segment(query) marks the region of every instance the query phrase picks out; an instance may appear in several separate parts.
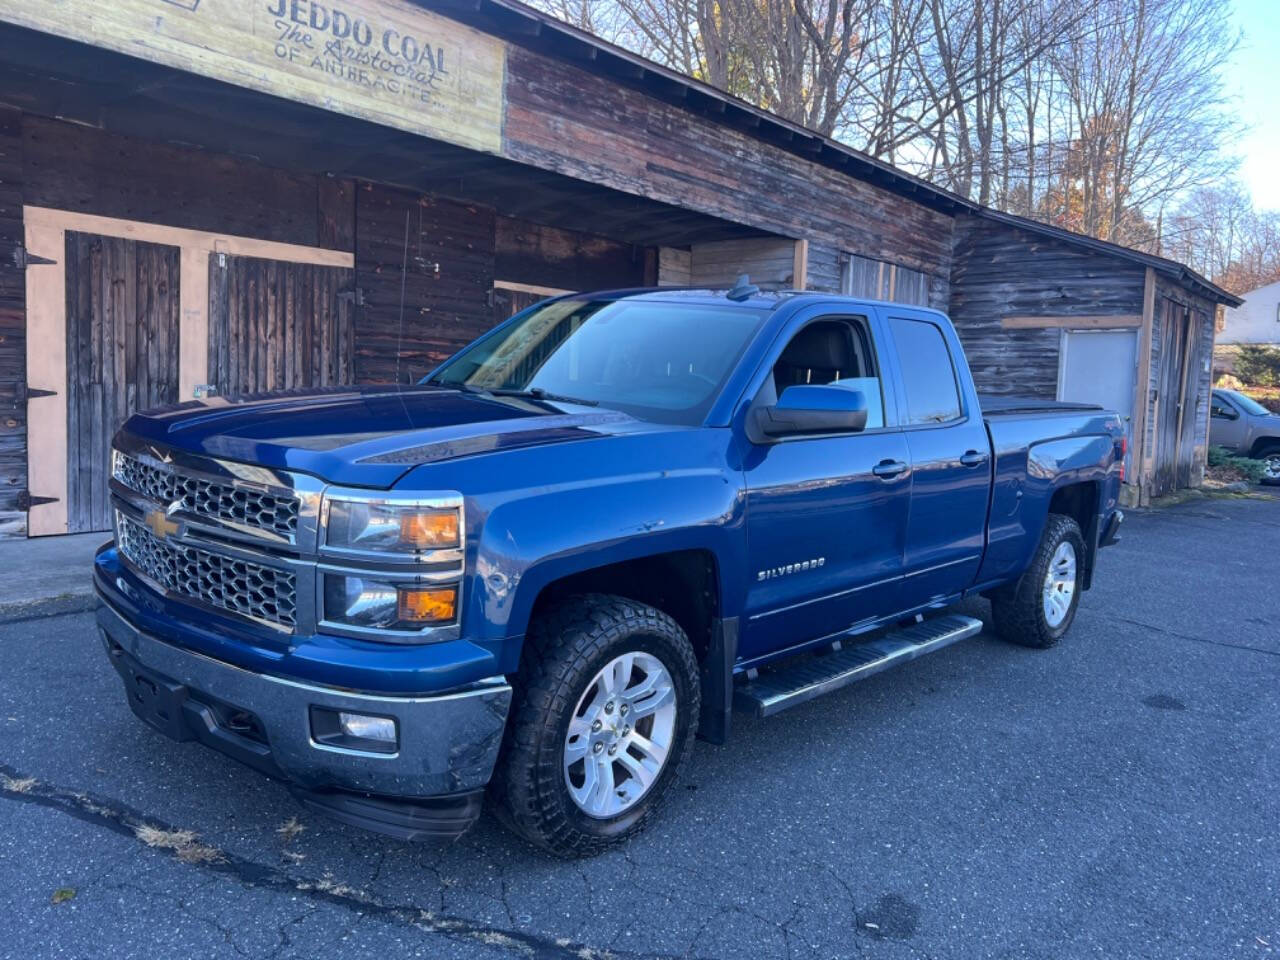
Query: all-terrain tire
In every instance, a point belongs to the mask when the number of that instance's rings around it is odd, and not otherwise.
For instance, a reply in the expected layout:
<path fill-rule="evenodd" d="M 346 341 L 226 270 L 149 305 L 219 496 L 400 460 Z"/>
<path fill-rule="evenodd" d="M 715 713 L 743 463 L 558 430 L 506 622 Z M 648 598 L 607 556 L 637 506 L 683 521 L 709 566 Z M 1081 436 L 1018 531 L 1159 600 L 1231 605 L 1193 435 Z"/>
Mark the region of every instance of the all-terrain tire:
<path fill-rule="evenodd" d="M 567 598 L 539 615 L 531 625 L 525 643 L 502 748 L 489 793 L 499 820 L 532 843 L 562 857 L 591 856 L 636 834 L 653 818 L 692 749 L 700 708 L 698 666 L 693 649 L 683 630 L 671 617 L 651 606 L 612 595 L 590 594 Z M 638 651 L 656 657 L 670 675 L 675 695 L 675 728 L 664 767 L 635 805 L 609 820 L 590 817 L 571 798 L 566 781 L 564 748 L 572 714 L 599 671 L 620 654 Z"/>
<path fill-rule="evenodd" d="M 1007 642 L 1044 650 L 1058 643 L 1071 627 L 1081 596 L 1084 565 L 1086 555 L 1083 536 L 1076 519 L 1060 514 L 1049 514 L 1040 542 L 1028 568 L 1017 582 L 992 592 L 991 601 L 996 633 Z M 1051 624 L 1046 616 L 1044 594 L 1050 566 L 1063 542 L 1071 543 L 1075 556 L 1075 584 L 1065 616 L 1058 624 Z"/>

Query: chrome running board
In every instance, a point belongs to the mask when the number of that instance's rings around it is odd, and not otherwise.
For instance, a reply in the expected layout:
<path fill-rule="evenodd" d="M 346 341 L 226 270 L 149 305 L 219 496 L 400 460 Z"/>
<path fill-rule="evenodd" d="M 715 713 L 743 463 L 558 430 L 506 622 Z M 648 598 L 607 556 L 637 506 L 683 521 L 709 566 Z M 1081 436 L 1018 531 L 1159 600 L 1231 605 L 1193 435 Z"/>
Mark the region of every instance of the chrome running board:
<path fill-rule="evenodd" d="M 868 641 L 852 644 L 824 655 L 803 656 L 796 661 L 757 675 L 734 690 L 734 708 L 763 717 L 767 717 L 896 666 L 978 634 L 983 628 L 982 621 L 962 615 L 947 615 L 915 624 Z"/>

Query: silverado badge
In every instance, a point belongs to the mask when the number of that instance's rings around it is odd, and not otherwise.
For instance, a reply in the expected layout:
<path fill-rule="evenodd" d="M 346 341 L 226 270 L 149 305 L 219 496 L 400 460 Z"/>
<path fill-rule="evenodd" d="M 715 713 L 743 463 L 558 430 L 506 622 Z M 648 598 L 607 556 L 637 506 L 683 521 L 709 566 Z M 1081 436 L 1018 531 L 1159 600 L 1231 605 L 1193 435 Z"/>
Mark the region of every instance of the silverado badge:
<path fill-rule="evenodd" d="M 758 571 L 757 580 L 762 581 L 792 574 L 816 569 L 825 565 L 825 558 L 822 557 Z"/>

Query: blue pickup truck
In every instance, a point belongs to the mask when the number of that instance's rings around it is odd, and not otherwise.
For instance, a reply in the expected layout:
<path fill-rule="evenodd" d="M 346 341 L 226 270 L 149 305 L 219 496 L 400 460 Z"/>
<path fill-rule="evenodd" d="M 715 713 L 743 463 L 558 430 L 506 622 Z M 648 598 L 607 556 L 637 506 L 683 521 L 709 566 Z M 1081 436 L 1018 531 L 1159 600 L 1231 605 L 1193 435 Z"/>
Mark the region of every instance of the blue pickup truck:
<path fill-rule="evenodd" d="M 558 855 L 587 855 L 631 835 L 650 819 L 699 737 L 723 743 L 735 709 L 767 716 L 978 633 L 982 622 L 947 609 L 975 593 L 990 598 L 995 631 L 1013 643 L 1048 649 L 1068 631 L 1101 549 L 1117 538 L 1125 441 L 1118 415 L 1094 407 L 1037 401 L 980 401 L 951 322 L 933 310 L 797 292 L 763 293 L 744 281 L 729 291 L 637 290 L 562 297 L 533 306 L 474 342 L 413 387 L 340 388 L 231 402 L 217 397 L 133 416 L 114 439 L 110 486 L 115 538 L 95 558 L 101 637 L 136 715 L 171 738 L 201 742 L 287 783 L 305 805 L 347 822 L 407 839 L 457 836 L 477 819 L 483 800 L 516 832 Z"/>

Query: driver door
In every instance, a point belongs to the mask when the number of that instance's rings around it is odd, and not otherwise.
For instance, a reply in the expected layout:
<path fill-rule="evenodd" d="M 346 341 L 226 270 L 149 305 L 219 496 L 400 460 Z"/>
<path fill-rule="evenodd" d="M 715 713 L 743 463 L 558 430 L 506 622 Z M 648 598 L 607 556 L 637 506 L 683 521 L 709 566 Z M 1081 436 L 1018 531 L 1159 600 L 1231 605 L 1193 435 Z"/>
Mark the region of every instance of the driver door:
<path fill-rule="evenodd" d="M 1224 447 L 1233 452 L 1241 451 L 1248 443 L 1248 429 L 1247 420 L 1231 401 L 1222 394 L 1215 391 L 1212 395 L 1210 411 L 1210 444 Z"/>
<path fill-rule="evenodd" d="M 879 343 L 885 342 L 879 317 L 869 308 L 862 315 L 803 313 L 790 327 L 764 373 L 757 375 L 756 403 L 769 403 L 790 385 L 840 383 L 862 390 L 868 400 L 868 421 L 863 431 L 841 435 L 791 437 L 751 447 L 746 459 L 748 584 L 738 655 L 746 662 L 795 645 L 846 631 L 853 626 L 896 612 L 904 556 L 911 482 L 910 455 L 905 437 L 897 424 L 894 391 L 883 383 Z"/>

